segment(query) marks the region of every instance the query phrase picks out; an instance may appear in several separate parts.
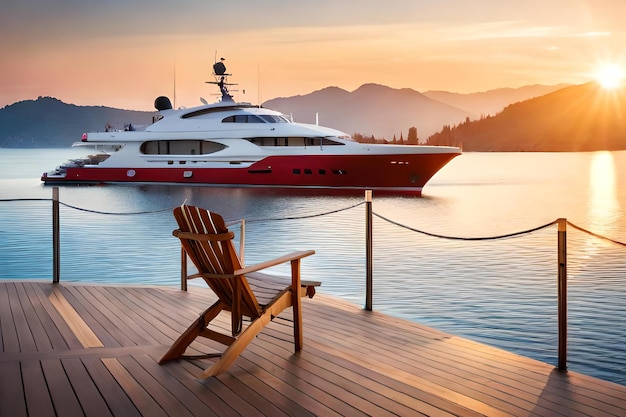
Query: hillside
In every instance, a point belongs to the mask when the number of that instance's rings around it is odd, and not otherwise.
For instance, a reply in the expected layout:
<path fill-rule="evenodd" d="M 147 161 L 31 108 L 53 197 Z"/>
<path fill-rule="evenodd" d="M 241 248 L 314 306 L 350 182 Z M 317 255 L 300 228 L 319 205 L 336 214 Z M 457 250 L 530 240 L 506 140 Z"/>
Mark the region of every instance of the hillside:
<path fill-rule="evenodd" d="M 316 91 L 307 95 L 285 98 L 278 98 L 267 101 L 262 105 L 293 116 L 295 121 L 306 123 L 315 123 L 317 115 L 320 124 L 338 129 L 351 134 L 357 133 L 392 140 L 395 134 L 398 139 L 402 133 L 406 137 L 409 127 L 416 127 L 420 138 L 424 140 L 431 134 L 440 130 L 443 125 L 461 122 L 472 115 L 468 112 L 430 98 L 412 89 L 396 89 L 376 84 L 366 84 L 351 92 L 335 87 L 331 87 Z"/>
<path fill-rule="evenodd" d="M 123 127 L 125 124 L 144 125 L 151 122 L 153 113 L 115 109 L 106 107 L 86 106 L 79 106 L 64 103 L 57 99 L 49 97 L 40 97 L 36 100 L 25 100 L 0 109 L 0 147 L 11 148 L 56 147 L 68 147 L 74 142 L 79 140 L 83 132 L 90 131 L 103 131 L 107 123 L 113 126 Z"/>
<path fill-rule="evenodd" d="M 605 90 L 594 83 L 567 87 L 544 96 L 509 105 L 503 111 L 492 117 L 486 117 L 476 121 L 468 121 L 453 127 L 447 127 L 429 138 L 428 144 L 451 144 L 463 146 L 464 151 L 575 151 L 620 150 L 626 149 L 626 87 L 619 90 Z"/>
<path fill-rule="evenodd" d="M 494 115 L 500 112 L 510 104 L 545 95 L 568 86 L 565 84 L 557 85 L 531 85 L 518 88 L 502 88 L 476 93 L 462 94 L 444 91 L 426 91 L 423 94 L 430 98 L 470 112 L 473 116 L 472 118 L 477 119 L 483 116 Z"/>

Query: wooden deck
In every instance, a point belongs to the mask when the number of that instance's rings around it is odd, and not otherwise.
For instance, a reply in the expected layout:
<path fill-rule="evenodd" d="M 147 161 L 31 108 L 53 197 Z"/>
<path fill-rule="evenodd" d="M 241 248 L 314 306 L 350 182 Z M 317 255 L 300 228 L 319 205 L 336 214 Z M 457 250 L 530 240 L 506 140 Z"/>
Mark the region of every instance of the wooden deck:
<path fill-rule="evenodd" d="M 366 312 L 362 308 L 323 294 L 303 301 L 305 338 L 303 351 L 294 355 L 289 313 L 275 319 L 248 348 L 227 373 L 202 381 L 195 377 L 209 359 L 175 361 L 159 367 L 157 361 L 178 334 L 214 299 L 209 290 L 192 289 L 187 293 L 171 288 L 131 286 L 103 286 L 60 283 L 0 281 L 0 321 L 2 352 L 0 356 L 0 416 L 178 416 L 238 416 L 331 415 L 528 416 L 626 416 L 626 387 L 572 372 L 560 373 L 553 366 L 378 313 Z"/>

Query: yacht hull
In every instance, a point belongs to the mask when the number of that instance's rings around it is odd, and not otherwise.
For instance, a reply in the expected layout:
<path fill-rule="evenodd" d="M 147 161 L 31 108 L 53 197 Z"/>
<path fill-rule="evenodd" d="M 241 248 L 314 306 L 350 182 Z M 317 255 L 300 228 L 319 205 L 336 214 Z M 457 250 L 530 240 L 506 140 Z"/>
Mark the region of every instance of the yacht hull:
<path fill-rule="evenodd" d="M 46 174 L 40 179 L 46 184 L 81 183 L 161 183 L 190 184 L 216 186 L 305 188 L 358 189 L 384 190 L 388 192 L 420 195 L 423 187 L 431 177 L 459 153 L 436 153 L 385 155 L 329 155 L 271 156 L 249 165 L 240 166 L 226 163 L 224 167 L 203 167 L 201 161 L 182 164 L 166 164 L 160 167 L 115 167 L 93 166 L 71 167 L 61 176 Z"/>

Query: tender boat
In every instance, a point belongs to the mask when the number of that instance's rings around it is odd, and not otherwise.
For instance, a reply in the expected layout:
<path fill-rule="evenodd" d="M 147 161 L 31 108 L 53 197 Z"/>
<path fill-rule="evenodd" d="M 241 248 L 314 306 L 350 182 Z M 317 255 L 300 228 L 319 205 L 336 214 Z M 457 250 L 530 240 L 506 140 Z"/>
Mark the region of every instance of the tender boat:
<path fill-rule="evenodd" d="M 246 103 L 235 102 L 229 90 L 228 75 L 224 63 L 220 61 L 213 66 L 215 80 L 209 83 L 219 85 L 222 97 L 219 102 L 186 109 L 173 109 L 168 97 L 159 97 L 154 101 L 158 112 L 152 124 L 140 130 L 129 125 L 123 130 L 84 133 L 81 141 L 72 145 L 96 149 L 86 158 L 70 160 L 53 171 L 42 174 L 41 180 L 47 184 L 80 183 L 166 183 L 237 187 L 271 187 L 358 190 L 368 189 L 388 192 L 421 195 L 422 189 L 429 179 L 453 158 L 461 154 L 461 150 L 455 147 L 356 143 L 347 133 L 317 125 L 297 123 L 279 112 Z"/>

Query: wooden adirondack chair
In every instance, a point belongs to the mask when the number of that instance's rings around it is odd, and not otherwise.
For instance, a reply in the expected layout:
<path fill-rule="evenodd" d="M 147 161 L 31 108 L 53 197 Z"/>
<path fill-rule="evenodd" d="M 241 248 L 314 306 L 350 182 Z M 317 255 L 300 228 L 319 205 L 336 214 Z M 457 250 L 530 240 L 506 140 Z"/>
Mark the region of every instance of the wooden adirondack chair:
<path fill-rule="evenodd" d="M 313 250 L 295 252 L 270 261 L 247 267 L 241 264 L 233 243 L 234 234 L 227 228 L 221 215 L 196 207 L 183 205 L 174 209 L 174 216 L 179 226 L 172 234 L 179 238 L 187 254 L 199 271 L 187 279 L 202 277 L 218 297 L 217 301 L 200 315 L 176 341 L 160 361 L 161 364 L 170 360 L 183 357 L 186 349 L 199 335 L 216 341 L 228 347 L 224 352 L 205 356 L 217 356 L 221 358 L 199 375 L 200 378 L 207 378 L 223 372 L 228 369 L 245 348 L 272 318 L 279 315 L 285 308 L 293 307 L 294 335 L 295 352 L 301 350 L 303 344 L 302 325 L 301 298 L 306 295 L 312 298 L 320 282 L 300 281 L 300 263 L 302 258 L 315 254 Z M 209 324 L 223 310 L 231 313 L 231 334 L 225 334 L 209 328 Z M 291 262 L 291 280 L 257 271 L 286 262 Z M 244 329 L 242 317 L 250 317 L 250 322 Z"/>

